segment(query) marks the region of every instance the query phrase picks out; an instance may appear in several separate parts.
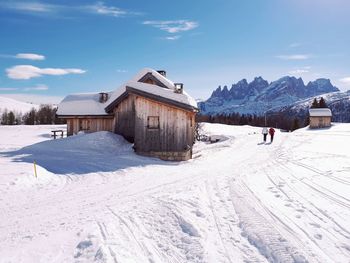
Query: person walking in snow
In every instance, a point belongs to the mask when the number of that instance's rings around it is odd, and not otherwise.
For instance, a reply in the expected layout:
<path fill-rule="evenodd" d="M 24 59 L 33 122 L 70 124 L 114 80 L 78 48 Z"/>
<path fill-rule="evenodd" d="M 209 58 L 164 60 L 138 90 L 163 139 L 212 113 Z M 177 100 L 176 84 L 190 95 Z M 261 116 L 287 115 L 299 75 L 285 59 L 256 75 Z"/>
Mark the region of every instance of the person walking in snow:
<path fill-rule="evenodd" d="M 263 136 L 263 140 L 265 143 L 267 138 L 268 132 L 268 131 L 267 127 L 264 127 L 262 131 Z"/>
<path fill-rule="evenodd" d="M 275 131 L 274 128 L 271 127 L 269 130 L 270 137 L 271 139 L 271 144 L 273 142 L 274 136 Z"/>

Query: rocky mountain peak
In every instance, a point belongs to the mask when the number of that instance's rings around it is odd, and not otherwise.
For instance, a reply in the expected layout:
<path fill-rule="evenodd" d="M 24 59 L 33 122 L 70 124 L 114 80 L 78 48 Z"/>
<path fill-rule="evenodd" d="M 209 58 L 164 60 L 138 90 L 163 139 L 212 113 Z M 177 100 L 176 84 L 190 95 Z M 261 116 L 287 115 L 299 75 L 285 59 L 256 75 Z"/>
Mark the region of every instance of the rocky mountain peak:
<path fill-rule="evenodd" d="M 277 80 L 270 83 L 260 76 L 255 78 L 249 83 L 245 78 L 232 85 L 229 90 L 225 85 L 222 89 L 221 86 L 214 90 L 211 97 L 206 101 L 200 104 L 201 109 L 205 112 L 222 112 L 223 108 L 225 108 L 224 112 L 249 112 L 256 113 L 263 112 L 269 108 L 277 108 L 292 104 L 300 100 L 327 93 L 339 91 L 336 87 L 333 86 L 329 79 L 319 79 L 310 82 L 305 86 L 303 79 L 292 76 L 285 76 Z"/>

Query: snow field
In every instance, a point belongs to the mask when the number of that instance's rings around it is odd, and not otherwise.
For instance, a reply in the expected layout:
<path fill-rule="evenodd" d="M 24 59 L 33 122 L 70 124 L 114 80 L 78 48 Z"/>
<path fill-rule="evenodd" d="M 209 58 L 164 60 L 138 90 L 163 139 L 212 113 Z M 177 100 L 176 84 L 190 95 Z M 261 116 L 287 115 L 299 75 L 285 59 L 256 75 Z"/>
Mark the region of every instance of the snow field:
<path fill-rule="evenodd" d="M 247 126 L 240 127 L 205 123 L 203 129 L 207 135 L 216 135 L 226 139 L 216 144 L 196 143 L 194 150 L 194 159 L 187 162 L 164 162 L 157 159 L 142 157 L 133 153 L 131 146 L 119 136 L 105 132 L 71 137 L 66 139 L 50 140 L 48 135 L 53 126 L 0 126 L 1 139 L 0 146 L 0 253 L 4 262 L 342 262 L 350 262 L 350 190 L 350 124 L 337 124 L 329 129 L 314 131 L 302 129 L 292 133 L 277 133 L 273 143 L 262 144 L 261 129 Z M 38 162 L 38 179 L 33 176 L 33 159 Z"/>

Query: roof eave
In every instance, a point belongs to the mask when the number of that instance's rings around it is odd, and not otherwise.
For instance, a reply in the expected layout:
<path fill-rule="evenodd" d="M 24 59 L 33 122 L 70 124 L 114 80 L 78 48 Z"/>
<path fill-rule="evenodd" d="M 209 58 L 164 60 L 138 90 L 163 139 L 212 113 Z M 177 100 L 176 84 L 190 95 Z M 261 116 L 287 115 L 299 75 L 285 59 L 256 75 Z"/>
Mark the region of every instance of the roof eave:
<path fill-rule="evenodd" d="M 167 104 L 189 111 L 194 112 L 199 112 L 199 109 L 193 106 L 183 103 L 166 98 L 165 98 L 161 96 L 142 91 L 129 86 L 126 86 L 126 88 L 125 92 L 108 105 L 105 109 L 108 114 L 110 112 L 122 101 L 131 93 L 137 95 Z"/>
<path fill-rule="evenodd" d="M 67 119 L 70 118 L 112 118 L 115 116 L 112 114 L 63 114 L 56 114 L 57 118 Z"/>

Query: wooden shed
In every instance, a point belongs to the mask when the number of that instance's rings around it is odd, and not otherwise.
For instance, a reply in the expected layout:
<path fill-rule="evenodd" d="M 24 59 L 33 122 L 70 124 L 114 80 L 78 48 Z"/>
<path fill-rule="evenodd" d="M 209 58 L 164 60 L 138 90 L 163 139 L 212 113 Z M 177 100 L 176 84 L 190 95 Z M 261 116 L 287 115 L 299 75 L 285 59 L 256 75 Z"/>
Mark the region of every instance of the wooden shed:
<path fill-rule="evenodd" d="M 157 71 L 150 69 L 143 69 L 132 79 L 115 91 L 106 93 L 84 94 L 69 95 L 58 106 L 58 117 L 67 119 L 67 134 L 72 135 L 82 131 L 86 132 L 109 131 L 119 134 L 134 144 L 134 149 L 138 154 L 157 157 L 167 160 L 189 160 L 192 156 L 192 147 L 194 142 L 195 124 L 195 115 L 198 111 L 196 102 L 183 89 L 183 83 L 174 83 L 167 79 L 165 71 Z"/>
<path fill-rule="evenodd" d="M 313 108 L 309 109 L 309 117 L 310 123 L 309 127 L 312 128 L 319 128 L 330 127 L 331 125 L 332 112 L 331 111 L 329 108 Z"/>

